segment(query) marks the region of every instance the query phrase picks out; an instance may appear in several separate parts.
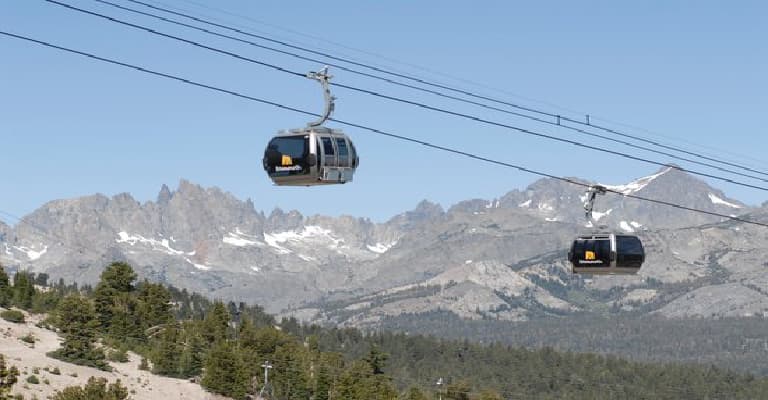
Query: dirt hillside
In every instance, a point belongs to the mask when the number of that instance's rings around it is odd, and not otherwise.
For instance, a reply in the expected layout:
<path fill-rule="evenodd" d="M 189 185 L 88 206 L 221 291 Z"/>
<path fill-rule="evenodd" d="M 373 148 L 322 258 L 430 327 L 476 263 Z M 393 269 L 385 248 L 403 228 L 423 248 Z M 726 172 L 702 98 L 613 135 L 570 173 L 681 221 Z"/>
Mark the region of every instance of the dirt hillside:
<path fill-rule="evenodd" d="M 197 384 L 184 380 L 158 376 L 138 369 L 140 357 L 133 353 L 129 353 L 130 362 L 124 363 L 110 363 L 113 368 L 111 373 L 92 368 L 66 363 L 46 356 L 46 353 L 58 349 L 60 342 L 59 336 L 54 332 L 34 326 L 44 317 L 39 315 L 32 315 L 25 313 L 26 322 L 21 324 L 12 323 L 0 318 L 0 354 L 4 355 L 8 364 L 17 366 L 21 372 L 18 383 L 13 387 L 13 393 L 23 394 L 24 399 L 45 399 L 57 391 L 69 386 L 82 385 L 92 376 L 107 378 L 110 383 L 119 379 L 129 390 L 131 400 L 170 400 L 175 399 L 198 400 L 220 400 L 228 398 L 208 393 Z M 20 339 L 30 334 L 36 339 L 34 345 L 25 342 Z M 39 378 L 40 384 L 27 383 L 27 378 L 34 374 Z M 58 366 L 61 375 L 56 375 L 50 372 Z"/>

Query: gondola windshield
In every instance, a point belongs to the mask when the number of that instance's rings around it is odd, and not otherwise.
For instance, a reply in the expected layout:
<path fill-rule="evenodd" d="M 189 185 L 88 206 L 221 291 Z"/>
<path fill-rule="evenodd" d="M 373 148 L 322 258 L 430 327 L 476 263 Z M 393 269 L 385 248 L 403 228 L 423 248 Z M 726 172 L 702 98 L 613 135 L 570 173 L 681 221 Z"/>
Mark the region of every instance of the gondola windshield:
<path fill-rule="evenodd" d="M 286 175 L 295 175 L 308 174 L 310 166 L 308 162 L 309 148 L 309 135 L 303 136 L 293 136 L 275 137 L 268 144 L 265 156 L 266 160 L 266 166 L 268 173 L 279 176 Z"/>
<path fill-rule="evenodd" d="M 616 235 L 617 257 L 617 265 L 630 268 L 640 268 L 645 258 L 645 254 L 644 249 L 640 240 L 638 237 L 629 235 Z"/>
<path fill-rule="evenodd" d="M 572 253 L 573 261 L 580 266 L 597 267 L 609 267 L 611 263 L 611 244 L 609 239 L 579 239 L 574 242 Z"/>

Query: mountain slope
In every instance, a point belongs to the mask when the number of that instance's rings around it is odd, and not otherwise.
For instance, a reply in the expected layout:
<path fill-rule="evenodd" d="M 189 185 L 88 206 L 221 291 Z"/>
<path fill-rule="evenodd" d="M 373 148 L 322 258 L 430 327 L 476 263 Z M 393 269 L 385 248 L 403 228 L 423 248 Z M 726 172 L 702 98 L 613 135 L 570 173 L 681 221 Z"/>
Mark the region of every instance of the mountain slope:
<path fill-rule="evenodd" d="M 95 282 L 107 261 L 127 260 L 145 277 L 221 298 L 259 302 L 272 312 L 283 311 L 314 320 L 341 323 L 372 323 L 384 316 L 446 308 L 465 318 L 530 319 L 565 313 L 644 310 L 670 316 L 699 315 L 698 303 L 706 297 L 725 302 L 715 315 L 761 314 L 764 303 L 762 288 L 768 280 L 764 262 L 768 233 L 765 229 L 612 195 L 601 196 L 595 208 L 599 223 L 617 231 L 641 233 L 649 258 L 638 277 L 572 277 L 563 258 L 573 236 L 585 230 L 582 188 L 551 179 L 541 179 L 523 191 L 514 190 L 494 200 L 466 200 L 445 210 L 437 204 L 422 202 L 415 209 L 396 216 L 382 224 L 364 218 L 311 216 L 276 209 L 268 215 L 256 211 L 252 200 L 241 201 L 217 188 L 206 189 L 182 180 L 175 191 L 163 185 L 156 200 L 141 204 L 125 193 L 111 197 L 100 195 L 49 202 L 25 218 L 25 222 L 14 227 L 0 226 L 0 262 L 12 268 L 26 268 L 70 281 Z M 725 214 L 750 214 L 750 218 L 768 220 L 766 208 L 750 208 L 672 166 L 627 184 L 610 186 L 614 190 L 673 202 Z M 743 297 L 727 295 L 740 287 L 750 288 Z M 681 295 L 695 291 L 697 296 L 686 298 Z"/>

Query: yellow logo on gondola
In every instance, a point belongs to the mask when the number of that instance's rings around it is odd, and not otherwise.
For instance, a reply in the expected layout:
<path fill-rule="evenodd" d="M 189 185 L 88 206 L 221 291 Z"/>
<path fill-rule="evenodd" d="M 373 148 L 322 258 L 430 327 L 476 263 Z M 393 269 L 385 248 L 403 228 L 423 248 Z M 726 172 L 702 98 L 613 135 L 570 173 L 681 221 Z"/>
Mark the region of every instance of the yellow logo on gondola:
<path fill-rule="evenodd" d="M 585 259 L 588 260 L 594 260 L 596 259 L 596 255 L 595 252 L 591 251 L 586 251 L 585 254 Z"/>
<path fill-rule="evenodd" d="M 293 165 L 292 159 L 290 156 L 286 155 L 282 155 L 282 157 L 281 164 L 284 166 L 288 166 Z"/>

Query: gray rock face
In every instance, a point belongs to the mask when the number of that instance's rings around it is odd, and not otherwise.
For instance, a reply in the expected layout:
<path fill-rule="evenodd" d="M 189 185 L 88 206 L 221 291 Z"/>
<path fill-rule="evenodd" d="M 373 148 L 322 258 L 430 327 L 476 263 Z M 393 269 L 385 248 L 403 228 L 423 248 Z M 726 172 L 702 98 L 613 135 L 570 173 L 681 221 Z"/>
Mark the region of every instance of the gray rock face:
<path fill-rule="evenodd" d="M 252 200 L 242 201 L 216 188 L 203 188 L 182 179 L 175 191 L 163 184 L 156 201 L 141 204 L 126 193 L 110 197 L 99 195 L 48 202 L 15 227 L 0 224 L 0 262 L 13 268 L 26 268 L 70 281 L 96 282 L 104 266 L 115 259 L 129 261 L 143 277 L 198 291 L 212 297 L 257 302 L 273 312 L 283 312 L 319 322 L 356 325 L 374 325 L 384 318 L 398 314 L 448 310 L 462 317 L 520 320 L 574 312 L 641 311 L 670 316 L 753 315 L 768 311 L 767 290 L 768 229 L 641 202 L 616 195 L 602 196 L 595 209 L 600 223 L 620 232 L 640 233 L 649 255 L 640 275 L 632 277 L 586 277 L 570 275 L 564 257 L 573 236 L 585 230 L 582 188 L 558 181 L 541 179 L 522 191 L 514 190 L 493 200 L 478 199 L 463 201 L 446 210 L 428 200 L 382 224 L 355 217 L 305 216 L 296 211 L 274 210 L 268 215 L 255 210 Z M 625 185 L 608 186 L 614 191 L 683 204 L 709 211 L 768 221 L 768 208 L 750 208 L 672 166 Z"/>
<path fill-rule="evenodd" d="M 768 296 L 748 286 L 738 283 L 726 283 L 728 284 L 715 285 L 699 288 L 673 301 L 661 308 L 656 312 L 669 317 L 741 317 L 762 316 L 768 313 Z"/>

